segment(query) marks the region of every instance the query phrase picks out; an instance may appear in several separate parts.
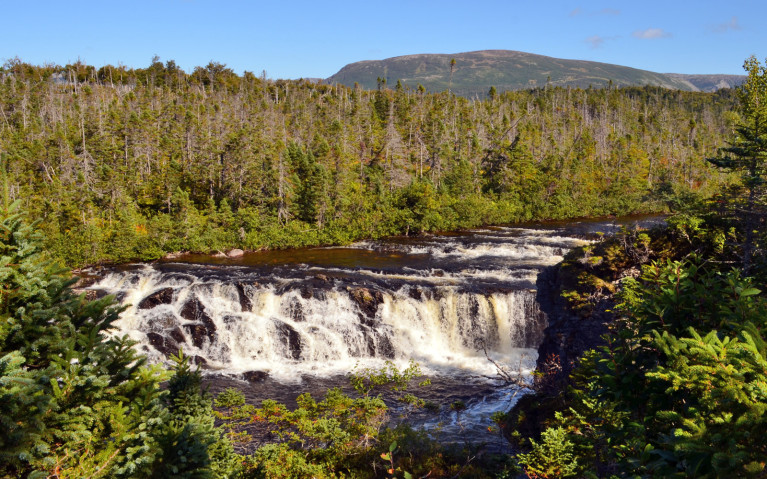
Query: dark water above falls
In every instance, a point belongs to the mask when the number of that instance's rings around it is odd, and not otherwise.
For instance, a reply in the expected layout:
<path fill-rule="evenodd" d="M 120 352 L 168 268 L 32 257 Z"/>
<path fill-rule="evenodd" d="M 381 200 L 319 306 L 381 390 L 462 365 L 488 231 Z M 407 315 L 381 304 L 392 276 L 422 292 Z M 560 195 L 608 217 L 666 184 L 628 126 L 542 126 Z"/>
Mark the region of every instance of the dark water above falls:
<path fill-rule="evenodd" d="M 659 221 L 645 217 L 620 220 L 542 223 L 510 227 L 492 227 L 451 234 L 361 242 L 345 247 L 256 252 L 234 259 L 192 254 L 151 264 L 124 265 L 106 272 L 89 289 L 115 294 L 128 308 L 121 315 L 118 334 L 129 334 L 152 361 L 163 361 L 180 347 L 202 365 L 213 393 L 233 385 L 243 390 L 251 401 L 271 398 L 290 403 L 303 391 L 319 396 L 329 387 L 349 385 L 345 375 L 356 367 L 379 367 L 388 359 L 403 367 L 413 358 L 435 384 L 422 395 L 443 406 L 460 399 L 469 406 L 459 419 L 444 406 L 440 415 L 420 420 L 431 427 L 441 422 L 443 431 L 485 430 L 492 411 L 507 410 L 516 389 L 498 386 L 495 368 L 485 354 L 499 363 L 531 371 L 547 321 L 536 300 L 536 279 L 541 270 L 560 261 L 567 250 L 585 243 L 595 232 L 611 232 L 620 224 Z"/>

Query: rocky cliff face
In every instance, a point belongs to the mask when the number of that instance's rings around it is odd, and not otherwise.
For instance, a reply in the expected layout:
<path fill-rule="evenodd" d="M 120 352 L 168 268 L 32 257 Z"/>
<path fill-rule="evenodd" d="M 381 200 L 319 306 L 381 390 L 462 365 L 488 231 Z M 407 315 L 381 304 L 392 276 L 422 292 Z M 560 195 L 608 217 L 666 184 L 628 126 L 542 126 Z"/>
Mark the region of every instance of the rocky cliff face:
<path fill-rule="evenodd" d="M 550 383 L 562 384 L 585 351 L 601 346 L 605 343 L 603 337 L 608 331 L 608 325 L 616 318 L 612 312 L 614 305 L 613 296 L 606 296 L 599 301 L 588 316 L 578 314 L 569 309 L 565 300 L 561 295 L 562 288 L 561 265 L 556 265 L 548 268 L 539 275 L 537 286 L 537 298 L 542 310 L 548 317 L 548 326 L 544 331 L 544 337 L 538 348 L 537 368 Z"/>

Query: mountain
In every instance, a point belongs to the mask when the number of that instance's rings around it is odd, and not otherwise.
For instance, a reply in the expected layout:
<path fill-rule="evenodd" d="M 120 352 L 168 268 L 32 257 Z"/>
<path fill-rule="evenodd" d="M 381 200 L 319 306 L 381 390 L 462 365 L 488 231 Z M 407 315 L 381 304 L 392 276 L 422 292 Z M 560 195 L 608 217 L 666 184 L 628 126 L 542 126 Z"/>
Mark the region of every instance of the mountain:
<path fill-rule="evenodd" d="M 492 85 L 499 91 L 513 90 L 545 86 L 548 82 L 551 86 L 594 87 L 605 87 L 612 81 L 615 86 L 644 85 L 655 85 L 668 88 L 692 91 L 716 89 L 720 84 L 730 86 L 737 81 L 738 75 L 698 75 L 664 74 L 617 65 L 590 61 L 562 59 L 516 51 L 502 50 L 486 50 L 453 54 L 420 54 L 395 57 L 383 60 L 369 60 L 349 64 L 325 81 L 332 84 L 339 83 L 352 86 L 355 82 L 367 89 L 377 88 L 377 78 L 385 78 L 391 88 L 399 80 L 406 86 L 416 89 L 420 83 L 429 91 L 436 92 L 449 89 L 458 95 L 484 97 Z M 455 62 L 451 79 L 451 62 L 453 58 Z"/>
<path fill-rule="evenodd" d="M 667 73 L 666 76 L 690 83 L 696 90 L 702 91 L 711 92 L 724 88 L 733 88 L 741 85 L 748 76 L 742 75 L 712 74 L 687 74 Z"/>

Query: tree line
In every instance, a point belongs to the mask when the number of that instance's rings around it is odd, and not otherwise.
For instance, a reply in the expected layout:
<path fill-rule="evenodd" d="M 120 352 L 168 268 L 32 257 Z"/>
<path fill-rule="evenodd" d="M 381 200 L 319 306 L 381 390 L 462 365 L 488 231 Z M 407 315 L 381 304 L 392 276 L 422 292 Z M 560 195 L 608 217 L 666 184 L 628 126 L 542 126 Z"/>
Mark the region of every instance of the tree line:
<path fill-rule="evenodd" d="M 305 81 L 272 80 L 246 72 L 241 75 L 214 61 L 187 74 L 171 61 L 163 63 L 156 59 L 145 69 L 81 64 L 33 66 L 13 59 L 0 68 L 0 151 L 10 199 L 20 199 L 33 215 L 42 218 L 49 247 L 70 266 L 155 258 L 169 251 L 212 251 L 235 247 L 250 249 L 345 243 L 358 239 L 537 219 L 620 214 L 664 209 L 661 199 L 684 192 L 708 194 L 729 177 L 705 165 L 705 154 L 721 144 L 733 125 L 735 97 L 729 89 L 713 93 L 690 93 L 653 87 L 610 89 L 549 88 L 490 94 L 482 101 L 382 84 L 377 91 Z"/>

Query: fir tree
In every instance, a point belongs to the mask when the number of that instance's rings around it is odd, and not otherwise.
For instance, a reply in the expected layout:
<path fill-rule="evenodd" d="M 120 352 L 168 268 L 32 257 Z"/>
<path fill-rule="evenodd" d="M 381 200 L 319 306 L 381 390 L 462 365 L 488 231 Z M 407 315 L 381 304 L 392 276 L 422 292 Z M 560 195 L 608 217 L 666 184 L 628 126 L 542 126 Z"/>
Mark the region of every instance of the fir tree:
<path fill-rule="evenodd" d="M 161 477 L 229 477 L 234 469 L 233 452 L 214 427 L 208 398 L 200 394 L 199 373 L 190 371 L 182 360 L 171 382 L 170 394 L 160 391 L 159 382 L 164 376 L 158 368 L 146 368 L 144 358 L 137 355 L 130 339 L 108 335 L 121 310 L 109 296 L 92 302 L 72 291 L 73 278 L 46 255 L 42 248 L 43 237 L 23 216 L 15 203 L 4 210 L 0 225 L 0 477 L 145 477 L 162 470 Z M 167 469 L 169 452 L 175 461 L 181 460 L 189 450 L 205 460 L 190 460 L 183 469 Z M 179 383 L 189 383 L 185 388 L 174 387 Z M 174 445 L 169 449 L 165 444 L 169 438 Z"/>
<path fill-rule="evenodd" d="M 765 220 L 767 216 L 767 147 L 767 66 L 763 66 L 753 55 L 743 65 L 749 76 L 744 84 L 738 91 L 743 117 L 738 123 L 735 130 L 735 138 L 730 141 L 728 146 L 720 149 L 720 156 L 707 160 L 723 169 L 740 172 L 744 194 L 739 194 L 731 199 L 735 218 L 743 232 L 742 249 L 741 255 L 744 271 L 748 274 L 751 270 L 755 254 L 761 251 L 760 240 L 763 240 Z"/>

